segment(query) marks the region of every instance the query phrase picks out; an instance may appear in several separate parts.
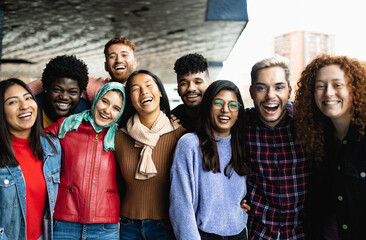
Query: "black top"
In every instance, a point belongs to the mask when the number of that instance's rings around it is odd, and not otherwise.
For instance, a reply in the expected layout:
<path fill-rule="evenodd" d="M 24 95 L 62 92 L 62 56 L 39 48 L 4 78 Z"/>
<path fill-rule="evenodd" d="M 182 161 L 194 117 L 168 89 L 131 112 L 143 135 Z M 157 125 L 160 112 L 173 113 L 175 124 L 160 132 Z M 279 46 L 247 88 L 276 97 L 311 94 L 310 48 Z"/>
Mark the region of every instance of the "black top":
<path fill-rule="evenodd" d="M 197 118 L 193 118 L 187 115 L 186 111 L 184 107 L 184 104 L 181 104 L 179 105 L 171 111 L 171 115 L 172 114 L 180 120 L 180 124 L 186 129 L 186 132 L 195 132 L 198 122 L 198 116 Z"/>
<path fill-rule="evenodd" d="M 348 132 L 344 139 L 341 141 L 336 137 L 334 128 L 330 128 L 326 130 L 325 139 L 325 151 L 326 157 L 322 166 L 318 169 L 314 186 L 316 190 L 313 195 L 315 200 L 314 205 L 319 218 L 316 220 L 322 219 L 326 225 L 332 217 L 337 226 L 339 235 L 339 239 L 345 240 L 364 239 L 366 235 L 366 137 L 361 135 L 358 131 L 358 127 L 354 125 L 350 125 Z"/>

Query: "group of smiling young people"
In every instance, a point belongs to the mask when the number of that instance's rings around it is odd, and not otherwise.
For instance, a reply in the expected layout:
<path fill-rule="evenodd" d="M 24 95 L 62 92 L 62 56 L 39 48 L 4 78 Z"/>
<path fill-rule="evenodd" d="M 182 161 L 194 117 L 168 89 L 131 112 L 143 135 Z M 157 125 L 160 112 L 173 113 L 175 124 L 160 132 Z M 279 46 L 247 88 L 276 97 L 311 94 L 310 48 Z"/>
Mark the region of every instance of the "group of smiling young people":
<path fill-rule="evenodd" d="M 87 66 L 74 56 L 60 56 L 52 59 L 46 66 L 41 79 L 27 85 L 16 78 L 0 81 L 0 147 L 0 239 L 328 239 L 360 239 L 366 234 L 362 217 L 366 210 L 366 157 L 364 132 L 366 123 L 366 69 L 356 59 L 340 56 L 321 55 L 313 60 L 304 70 L 299 80 L 294 104 L 288 102 L 291 92 L 288 63 L 278 56 L 260 61 L 252 67 L 250 94 L 256 107 L 245 110 L 239 89 L 233 82 L 226 80 L 209 81 L 207 61 L 199 54 L 189 54 L 177 59 L 174 69 L 177 74 L 178 92 L 184 103 L 171 111 L 162 80 L 147 70 L 136 70 L 135 45 L 126 38 L 113 38 L 105 46 L 105 69 L 112 79 L 88 78 Z"/>

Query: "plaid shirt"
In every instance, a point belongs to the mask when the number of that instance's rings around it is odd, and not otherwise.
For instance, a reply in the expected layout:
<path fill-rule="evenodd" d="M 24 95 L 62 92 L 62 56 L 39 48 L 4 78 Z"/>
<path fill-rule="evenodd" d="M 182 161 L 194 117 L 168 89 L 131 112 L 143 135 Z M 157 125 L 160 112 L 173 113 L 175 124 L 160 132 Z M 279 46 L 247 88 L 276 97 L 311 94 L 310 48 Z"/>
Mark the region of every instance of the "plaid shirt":
<path fill-rule="evenodd" d="M 246 110 L 245 123 L 245 140 L 251 167 L 251 174 L 248 179 L 248 192 L 251 208 L 248 226 L 250 234 L 250 239 L 277 239 L 280 232 L 280 239 L 305 239 L 304 221 L 305 213 L 305 206 L 307 198 L 309 181 L 310 169 L 309 161 L 305 157 L 304 151 L 299 145 L 295 143 L 294 137 L 292 104 L 290 102 L 287 107 L 287 112 L 283 119 L 274 127 L 270 127 L 263 124 L 254 108 Z"/>

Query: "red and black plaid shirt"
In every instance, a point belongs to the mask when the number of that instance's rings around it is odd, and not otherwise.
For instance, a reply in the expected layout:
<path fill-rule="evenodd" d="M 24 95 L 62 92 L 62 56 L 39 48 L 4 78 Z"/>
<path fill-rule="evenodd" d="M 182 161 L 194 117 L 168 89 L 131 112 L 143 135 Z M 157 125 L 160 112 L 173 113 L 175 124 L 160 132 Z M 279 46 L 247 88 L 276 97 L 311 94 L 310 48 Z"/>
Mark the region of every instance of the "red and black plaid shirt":
<path fill-rule="evenodd" d="M 304 221 L 305 213 L 305 206 L 308 192 L 310 169 L 309 161 L 305 157 L 304 151 L 295 141 L 294 136 L 292 104 L 288 103 L 287 112 L 283 119 L 274 127 L 269 127 L 263 124 L 254 108 L 246 110 L 245 125 L 245 141 L 249 159 L 251 166 L 251 174 L 248 179 L 248 192 L 251 208 L 248 226 L 250 234 L 250 239 L 277 239 L 280 232 L 280 239 L 305 239 L 305 232 Z"/>

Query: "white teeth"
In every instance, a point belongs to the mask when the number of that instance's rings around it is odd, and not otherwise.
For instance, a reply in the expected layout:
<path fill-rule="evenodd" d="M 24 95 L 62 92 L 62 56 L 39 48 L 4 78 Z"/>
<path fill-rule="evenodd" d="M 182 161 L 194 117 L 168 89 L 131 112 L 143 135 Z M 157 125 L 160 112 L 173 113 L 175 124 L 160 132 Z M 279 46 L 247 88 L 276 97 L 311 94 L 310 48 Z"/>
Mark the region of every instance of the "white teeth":
<path fill-rule="evenodd" d="M 25 114 L 21 114 L 17 117 L 21 118 L 31 116 L 31 113 L 23 113 Z"/>
<path fill-rule="evenodd" d="M 276 104 L 267 104 L 269 105 L 264 105 L 265 107 L 269 107 L 274 108 L 272 107 L 277 107 L 280 105 Z"/>
<path fill-rule="evenodd" d="M 152 98 L 145 98 L 147 99 L 143 99 L 141 102 L 141 104 L 142 104 L 148 101 L 152 101 Z"/>
<path fill-rule="evenodd" d="M 108 117 L 100 113 L 100 116 L 104 119 L 110 119 Z"/>
<path fill-rule="evenodd" d="M 226 116 L 219 116 L 219 119 L 225 120 L 229 120 L 230 118 Z"/>
<path fill-rule="evenodd" d="M 324 104 L 329 105 L 333 105 L 338 103 L 338 101 L 325 101 Z"/>
<path fill-rule="evenodd" d="M 70 105 L 69 103 L 65 103 L 57 102 L 56 104 L 58 109 L 62 111 L 66 111 L 69 110 L 70 106 Z"/>
<path fill-rule="evenodd" d="M 57 105 L 66 107 L 67 106 L 69 105 L 65 103 L 57 103 Z"/>
<path fill-rule="evenodd" d="M 186 97 L 191 98 L 198 97 L 198 95 L 196 94 L 194 95 L 189 95 Z"/>
<path fill-rule="evenodd" d="M 127 67 L 123 66 L 119 66 L 114 69 L 118 70 L 123 70 Z"/>

